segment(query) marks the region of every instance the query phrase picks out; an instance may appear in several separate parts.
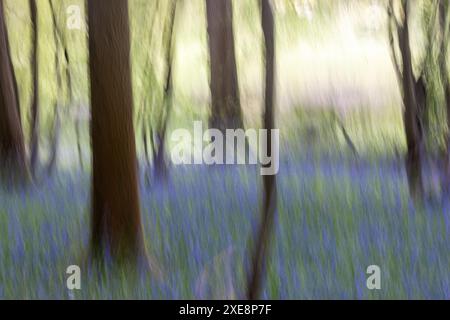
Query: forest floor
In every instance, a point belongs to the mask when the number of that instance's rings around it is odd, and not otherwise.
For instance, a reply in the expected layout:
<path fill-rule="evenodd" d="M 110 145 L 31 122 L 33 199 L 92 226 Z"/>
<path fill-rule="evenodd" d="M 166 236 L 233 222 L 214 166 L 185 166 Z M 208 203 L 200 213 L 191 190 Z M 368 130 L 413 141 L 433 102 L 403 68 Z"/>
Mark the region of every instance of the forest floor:
<path fill-rule="evenodd" d="M 170 179 L 166 185 L 152 186 L 141 185 L 141 207 L 148 251 L 164 272 L 160 279 L 142 273 L 136 281 L 130 281 L 123 275 L 98 277 L 82 269 L 82 288 L 73 292 L 66 290 L 66 267 L 78 263 L 88 247 L 89 227 L 89 199 L 90 181 L 88 172 L 61 171 L 53 178 L 40 182 L 38 187 L 21 192 L 0 191 L 0 298 L 55 298 L 59 299 L 124 298 L 238 298 L 243 290 L 245 264 L 247 259 L 250 234 L 259 220 L 258 212 L 260 177 L 255 166 L 234 166 L 218 167 L 191 166 L 171 168 Z M 450 299 L 450 204 L 437 194 L 420 211 L 414 208 L 408 196 L 405 174 L 401 164 L 394 160 L 350 160 L 344 157 L 333 156 L 316 159 L 282 155 L 278 180 L 279 195 L 278 212 L 263 294 L 263 298 L 286 299 L 340 298 L 347 299 L 374 299 L 425 298 Z M 381 290 L 367 290 L 366 285 L 368 265 L 378 265 L 381 270 Z"/>

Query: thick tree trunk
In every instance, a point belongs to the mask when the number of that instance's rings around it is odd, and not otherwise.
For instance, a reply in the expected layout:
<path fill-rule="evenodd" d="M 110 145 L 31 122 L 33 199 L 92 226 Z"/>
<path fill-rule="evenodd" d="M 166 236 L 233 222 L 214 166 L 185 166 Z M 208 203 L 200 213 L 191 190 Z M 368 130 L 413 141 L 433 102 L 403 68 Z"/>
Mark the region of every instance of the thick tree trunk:
<path fill-rule="evenodd" d="M 207 18 L 207 24 L 209 40 L 210 66 L 210 84 L 212 104 L 211 106 L 210 127 L 219 129 L 224 132 L 228 129 L 243 128 L 243 118 L 241 109 L 238 82 L 234 43 L 232 1 L 230 0 L 206 0 Z"/>
<path fill-rule="evenodd" d="M 29 0 L 30 13 L 32 26 L 32 44 L 31 61 L 32 83 L 32 90 L 30 126 L 30 165 L 31 171 L 34 175 L 39 157 L 39 86 L 38 81 L 39 77 L 38 60 L 38 22 L 36 0 Z"/>
<path fill-rule="evenodd" d="M 416 201 L 421 200 L 423 196 L 422 165 L 422 157 L 421 153 L 422 145 L 422 137 L 419 111 L 416 96 L 411 54 L 409 36 L 409 26 L 408 21 L 409 1 L 402 0 L 403 7 L 405 15 L 403 26 L 400 27 L 398 33 L 399 43 L 403 64 L 402 80 L 403 90 L 403 102 L 404 106 L 403 119 L 407 145 L 407 152 L 405 162 L 407 176 L 411 197 Z"/>
<path fill-rule="evenodd" d="M 28 179 L 28 170 L 26 160 L 26 154 L 23 134 L 19 110 L 19 99 L 15 76 L 9 51 L 9 43 L 7 31 L 3 4 L 3 0 L 0 0 L 0 95 L 0 178 L 6 182 L 14 184 L 21 183 Z"/>
<path fill-rule="evenodd" d="M 133 265 L 146 263 L 146 259 L 140 215 L 135 138 L 134 133 L 132 107 L 133 103 L 131 77 L 128 0 L 97 0 L 88 2 L 91 106 L 91 136 L 93 160 L 91 248 L 93 257 L 102 258 L 109 254 L 115 262 L 125 262 Z"/>
<path fill-rule="evenodd" d="M 263 192 L 262 215 L 262 221 L 255 240 L 255 248 L 252 253 L 251 270 L 249 274 L 247 286 L 247 298 L 252 300 L 257 299 L 263 284 L 263 277 L 264 269 L 266 264 L 268 248 L 270 243 L 270 234 L 273 228 L 276 209 L 277 190 L 276 189 L 276 175 L 263 175 Z M 267 129 L 268 154 L 273 155 L 274 150 L 272 150 L 271 137 L 271 131 L 274 127 L 274 105 L 275 87 L 274 83 L 275 67 L 275 46 L 274 31 L 275 27 L 273 13 L 269 0 L 261 0 L 261 7 L 262 27 L 264 36 L 265 44 L 266 74 L 265 89 L 265 106 L 263 123 L 264 123 L 263 129 Z"/>

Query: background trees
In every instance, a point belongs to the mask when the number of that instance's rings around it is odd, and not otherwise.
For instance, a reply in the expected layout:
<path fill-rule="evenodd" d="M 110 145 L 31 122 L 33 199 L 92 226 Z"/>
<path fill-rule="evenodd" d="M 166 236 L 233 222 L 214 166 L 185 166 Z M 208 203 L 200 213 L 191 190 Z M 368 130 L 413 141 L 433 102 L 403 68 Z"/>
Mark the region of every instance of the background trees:
<path fill-rule="evenodd" d="M 19 100 L 17 86 L 14 70 L 11 60 L 9 49 L 9 39 L 6 25 L 3 0 L 0 0 L 0 68 L 1 72 L 0 77 L 0 173 L 2 180 L 6 179 L 8 184 L 11 183 L 23 182 L 27 178 L 28 172 L 24 139 L 21 122 Z"/>
<path fill-rule="evenodd" d="M 402 60 L 401 64 L 396 61 L 395 50 L 393 56 L 396 68 L 402 71 L 396 70 L 401 83 L 403 102 L 403 119 L 407 144 L 407 152 L 405 158 L 405 164 L 409 187 L 412 197 L 417 200 L 422 198 L 423 194 L 422 167 L 423 131 L 421 113 L 418 102 L 420 86 L 416 86 L 416 82 L 413 70 L 413 65 L 410 46 L 409 21 L 410 6 L 409 2 L 401 0 L 401 5 L 402 13 L 404 17 L 401 24 L 395 19 L 388 23 L 395 23 L 397 30 L 398 42 Z M 389 13 L 393 16 L 393 10 L 392 1 L 390 1 Z"/>
<path fill-rule="evenodd" d="M 160 113 L 160 118 L 157 124 L 157 127 L 153 134 L 155 138 L 153 149 L 154 169 L 154 175 L 158 180 L 167 178 L 168 171 L 165 155 L 165 147 L 168 124 L 173 107 L 173 82 L 174 46 L 173 40 L 175 36 L 174 29 L 177 5 L 177 1 L 175 0 L 170 2 L 170 5 L 168 13 L 168 20 L 164 29 L 165 51 L 166 74 L 164 84 L 162 109 Z M 144 139 L 145 147 L 147 144 Z"/>
<path fill-rule="evenodd" d="M 405 159 L 405 163 L 409 187 L 412 197 L 416 200 L 423 199 L 425 193 L 423 171 L 429 169 L 429 159 L 436 158 L 436 150 L 440 148 L 438 141 L 442 139 L 439 129 L 440 126 L 447 127 L 445 137 L 448 133 L 448 124 L 441 121 L 443 114 L 447 114 L 448 86 L 448 72 L 446 63 L 448 30 L 448 8 L 441 0 L 422 1 L 417 8 L 422 9 L 423 31 L 425 38 L 424 56 L 420 64 L 414 61 L 411 46 L 412 41 L 410 31 L 412 4 L 407 1 L 389 1 L 388 8 L 388 20 L 390 49 L 396 75 L 400 86 L 403 99 L 404 111 L 403 120 L 407 145 L 407 153 Z M 442 188 L 448 191 L 448 161 L 444 159 L 444 165 L 441 169 L 442 182 Z M 448 154 L 448 147 L 444 146 L 444 150 L 438 152 L 437 159 L 443 153 Z M 398 39 L 399 58 L 397 57 L 395 39 Z M 400 19 L 396 17 L 396 11 Z M 447 141 L 447 137 L 442 140 Z"/>

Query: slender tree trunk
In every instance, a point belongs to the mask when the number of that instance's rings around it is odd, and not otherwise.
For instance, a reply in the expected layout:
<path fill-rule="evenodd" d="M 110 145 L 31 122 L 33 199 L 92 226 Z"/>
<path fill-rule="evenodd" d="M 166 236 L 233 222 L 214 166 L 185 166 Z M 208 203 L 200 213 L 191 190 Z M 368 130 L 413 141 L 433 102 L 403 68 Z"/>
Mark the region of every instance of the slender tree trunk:
<path fill-rule="evenodd" d="M 3 14 L 3 18 L 5 22 L 6 40 L 6 47 L 8 58 L 8 59 L 11 63 L 10 64 L 10 72 L 13 76 L 13 81 L 12 79 L 13 84 L 14 94 L 17 98 L 18 103 L 17 104 L 17 112 L 20 120 L 21 118 L 20 98 L 17 81 L 12 61 L 10 45 L 7 32 L 6 21 L 4 14 L 4 7 L 2 8 Z"/>
<path fill-rule="evenodd" d="M 414 76 L 413 71 L 409 35 L 409 25 L 408 21 L 409 13 L 409 1 L 402 0 L 403 9 L 405 14 L 403 26 L 399 27 L 398 38 L 403 64 L 402 80 L 403 90 L 403 102 L 404 106 L 403 119 L 407 145 L 407 152 L 405 162 L 407 177 L 411 196 L 416 201 L 421 200 L 423 196 L 422 165 L 422 157 L 421 153 L 422 145 L 422 139 L 420 117 L 416 97 Z"/>
<path fill-rule="evenodd" d="M 48 175 L 51 175 L 54 170 L 56 166 L 57 161 L 59 140 L 60 128 L 60 124 L 61 118 L 59 109 L 61 105 L 61 99 L 59 94 L 62 90 L 62 73 L 60 61 L 59 56 L 60 47 L 62 43 L 61 35 L 59 30 L 55 11 L 52 0 L 49 0 L 49 3 L 51 11 L 53 26 L 53 35 L 55 46 L 55 50 L 54 63 L 56 80 L 57 90 L 58 94 L 54 103 L 54 115 L 51 134 L 50 148 L 50 152 L 49 159 L 46 170 Z"/>
<path fill-rule="evenodd" d="M 49 4 L 51 11 L 53 26 L 53 33 L 55 45 L 55 69 L 57 85 L 57 91 L 62 92 L 62 69 L 59 61 L 59 52 L 62 48 L 65 63 L 64 70 L 68 99 L 67 105 L 73 107 L 73 98 L 72 77 L 70 63 L 70 59 L 65 32 L 61 28 L 58 23 L 56 16 L 55 8 L 52 0 L 49 0 Z M 58 95 L 58 97 L 54 107 L 54 116 L 52 130 L 52 137 L 49 163 L 47 167 L 47 173 L 51 174 L 56 166 L 59 142 L 59 136 L 61 124 L 61 113 L 59 109 L 62 104 L 61 99 Z M 80 166 L 83 168 L 82 154 L 80 136 L 80 120 L 77 113 L 74 125 L 75 129 L 77 149 Z M 67 113 L 67 108 L 64 113 Z"/>
<path fill-rule="evenodd" d="M 439 18 L 438 14 L 439 8 L 438 3 L 433 1 L 430 5 L 431 9 L 430 10 L 428 25 L 425 29 L 426 38 L 425 55 L 419 75 L 415 84 L 416 101 L 417 101 L 422 136 L 423 156 L 424 165 L 430 161 L 429 153 L 426 148 L 426 144 L 425 142 L 430 129 L 430 111 L 428 104 L 428 93 L 432 88 L 433 83 L 435 76 L 433 71 L 435 62 L 436 62 L 434 55 L 434 43 L 437 29 L 437 23 Z M 442 42 L 438 45 L 442 47 Z"/>
<path fill-rule="evenodd" d="M 149 127 L 147 120 L 145 109 L 146 110 L 148 106 L 144 100 L 142 109 L 143 107 L 141 118 L 142 116 L 141 125 L 141 133 L 142 141 L 144 148 L 144 152 L 145 166 L 143 171 L 144 173 L 145 181 L 146 185 L 149 185 L 150 181 L 148 171 L 151 165 L 150 162 L 150 157 L 148 137 Z"/>
<path fill-rule="evenodd" d="M 158 142 L 154 166 L 155 177 L 159 180 L 164 180 L 167 178 L 168 170 L 165 158 L 165 144 L 167 128 L 173 106 L 173 82 L 172 78 L 173 66 L 173 38 L 174 36 L 173 31 L 175 23 L 177 1 L 175 0 L 172 5 L 167 35 L 168 41 L 166 51 L 166 64 L 167 68 L 166 81 L 164 91 L 163 105 L 164 109 L 161 113 L 160 127 L 157 133 Z"/>
<path fill-rule="evenodd" d="M 273 228 L 276 209 L 276 200 L 277 196 L 276 183 L 276 175 L 263 175 L 263 192 L 262 215 L 262 221 L 255 240 L 255 248 L 252 254 L 252 263 L 247 285 L 247 298 L 252 300 L 257 299 L 263 284 L 263 276 L 267 258 L 270 241 L 270 235 Z M 265 92 L 264 129 L 267 129 L 268 154 L 273 156 L 271 131 L 274 127 L 274 105 L 275 87 L 274 83 L 275 67 L 275 46 L 274 31 L 275 27 L 272 9 L 270 4 L 270 0 L 261 0 L 261 8 L 262 26 L 265 44 L 266 74 Z"/>
<path fill-rule="evenodd" d="M 68 92 L 68 104 L 72 109 L 74 106 L 73 102 L 74 100 L 72 84 L 72 76 L 71 72 L 70 59 L 66 40 L 66 36 L 62 37 L 62 45 L 64 53 L 65 63 L 65 67 L 66 85 Z M 77 116 L 77 120 L 75 122 L 75 130 L 77 147 L 78 155 L 80 166 L 83 170 L 82 150 L 81 148 L 80 133 L 80 127 L 79 129 L 80 124 Z"/>
<path fill-rule="evenodd" d="M 51 175 L 55 169 L 58 157 L 58 150 L 60 133 L 61 123 L 61 117 L 58 102 L 57 100 L 54 104 L 54 115 L 52 127 L 52 138 L 50 148 L 50 155 L 49 160 L 47 166 L 47 175 Z"/>
<path fill-rule="evenodd" d="M 212 104 L 211 106 L 210 127 L 218 129 L 225 133 L 225 129 L 230 129 L 243 128 L 243 118 L 241 109 L 238 83 L 233 30 L 233 23 L 232 0 L 206 0 L 207 22 L 209 41 L 210 65 L 210 84 Z"/>
<path fill-rule="evenodd" d="M 39 79 L 38 56 L 38 30 L 39 32 L 36 0 L 29 0 L 29 4 L 32 27 L 32 50 L 31 55 L 32 89 L 30 131 L 30 164 L 31 172 L 35 175 L 36 166 L 39 159 L 39 88 L 39 84 L 38 79 Z"/>
<path fill-rule="evenodd" d="M 91 121 L 91 136 L 93 160 L 91 249 L 93 257 L 101 258 L 109 253 L 115 262 L 126 262 L 132 265 L 146 263 L 146 258 L 140 214 L 136 159 L 136 150 L 132 109 L 133 103 L 131 77 L 128 0 L 97 0 L 88 2 L 89 47 L 90 57 Z"/>
<path fill-rule="evenodd" d="M 441 46 L 439 54 L 439 62 L 441 79 L 444 91 L 444 100 L 446 112 L 446 117 L 447 131 L 445 140 L 446 144 L 444 175 L 444 191 L 448 193 L 450 190 L 450 84 L 448 72 L 447 59 L 447 53 L 448 47 L 447 43 L 448 35 L 448 16 L 449 4 L 447 0 L 439 0 L 439 25 L 442 39 L 441 40 Z"/>
<path fill-rule="evenodd" d="M 68 104 L 70 105 L 73 100 L 73 94 L 70 67 L 70 61 L 65 36 L 58 23 L 54 6 L 52 0 L 49 0 L 49 3 L 51 11 L 53 26 L 53 34 L 55 46 L 55 57 L 54 61 L 57 87 L 57 92 L 62 92 L 63 88 L 62 77 L 63 72 L 61 66 L 59 56 L 60 50 L 62 48 L 65 62 L 65 68 L 64 72 L 68 97 Z M 50 157 L 47 166 L 47 174 L 50 176 L 56 167 L 58 156 L 60 134 L 61 122 L 61 113 L 60 108 L 63 103 L 60 95 L 57 96 L 54 106 L 54 114 L 51 137 Z M 79 139 L 78 124 L 76 122 L 76 133 L 78 152 L 81 166 L 82 166 L 81 157 L 81 147 Z"/>
<path fill-rule="evenodd" d="M 70 59 L 65 33 L 58 27 L 59 34 L 60 34 L 59 38 L 61 39 L 61 45 L 64 53 L 65 65 L 65 72 L 66 86 L 68 93 L 68 104 L 72 109 L 74 106 L 73 102 L 74 100 L 72 82 L 72 77 Z M 80 124 L 77 116 L 77 120 L 75 122 L 75 128 L 77 148 L 80 166 L 83 169 L 82 153 L 79 128 Z M 59 131 L 58 134 L 59 136 Z"/>
<path fill-rule="evenodd" d="M 85 168 L 84 167 L 83 156 L 81 142 L 81 125 L 80 116 L 78 113 L 76 116 L 74 127 L 75 126 L 76 143 L 77 145 L 78 158 L 81 169 Z M 79 111 L 78 109 L 77 114 Z"/>
<path fill-rule="evenodd" d="M 150 174 L 151 165 L 150 158 L 149 141 L 153 139 L 149 138 L 149 134 L 151 135 L 153 129 L 151 127 L 148 120 L 148 108 L 152 104 L 148 102 L 149 94 L 152 90 L 155 81 L 154 74 L 154 67 L 152 63 L 151 53 L 149 52 L 147 55 L 144 67 L 144 79 L 146 79 L 142 94 L 141 109 L 137 119 L 140 123 L 142 141 L 144 148 L 144 157 L 145 161 L 143 170 L 146 184 L 147 186 L 151 183 Z M 160 1 L 155 1 L 150 11 L 153 14 L 150 18 L 151 24 L 149 28 L 150 32 L 149 42 L 151 47 L 153 42 L 153 32 L 157 21 L 156 17 L 159 13 L 160 9 Z M 152 144 L 152 156 L 154 161 L 156 152 Z"/>
<path fill-rule="evenodd" d="M 0 178 L 8 183 L 16 184 L 25 182 L 28 178 L 28 169 L 26 159 L 25 145 L 20 116 L 19 98 L 16 81 L 9 50 L 9 43 L 3 4 L 3 0 L 0 0 L 0 96 Z"/>

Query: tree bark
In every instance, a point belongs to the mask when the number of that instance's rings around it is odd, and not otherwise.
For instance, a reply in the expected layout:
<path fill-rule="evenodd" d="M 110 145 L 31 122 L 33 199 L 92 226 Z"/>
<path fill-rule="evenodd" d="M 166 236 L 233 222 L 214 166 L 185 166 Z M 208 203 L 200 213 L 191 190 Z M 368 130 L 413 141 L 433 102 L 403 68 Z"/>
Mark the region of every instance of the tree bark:
<path fill-rule="evenodd" d="M 39 80 L 38 57 L 38 21 L 36 0 L 29 0 L 29 4 L 32 28 L 32 42 L 31 61 L 32 83 L 32 90 L 30 126 L 30 167 L 32 174 L 35 174 L 36 167 L 39 157 L 39 85 L 38 78 Z"/>
<path fill-rule="evenodd" d="M 70 60 L 66 38 L 65 32 L 61 28 L 57 21 L 56 12 L 53 2 L 53 0 L 49 0 L 49 4 L 51 12 L 53 28 L 53 34 L 55 46 L 55 72 L 56 76 L 57 92 L 62 92 L 62 76 L 63 72 L 61 66 L 59 56 L 61 48 L 62 50 L 65 64 L 64 69 L 65 78 L 66 82 L 68 105 L 72 107 L 73 101 L 72 75 L 71 73 Z M 51 137 L 51 145 L 49 161 L 47 167 L 47 174 L 51 175 L 56 166 L 58 155 L 59 137 L 61 125 L 61 113 L 59 109 L 62 104 L 59 94 L 54 105 L 54 114 Z M 79 162 L 82 169 L 83 169 L 82 153 L 80 137 L 80 124 L 78 112 L 74 122 L 76 140 Z M 67 113 L 67 109 L 63 113 L 64 117 Z"/>
<path fill-rule="evenodd" d="M 273 228 L 276 209 L 277 190 L 276 189 L 276 175 L 263 175 L 263 192 L 262 215 L 262 221 L 256 237 L 255 248 L 252 254 L 251 270 L 249 274 L 247 285 L 247 298 L 251 300 L 257 299 L 263 283 L 263 277 L 264 269 L 266 264 L 268 248 L 270 243 L 270 234 Z M 266 73 L 265 88 L 265 106 L 263 124 L 263 129 L 267 129 L 268 154 L 273 155 L 271 140 L 271 131 L 274 127 L 274 105 L 275 87 L 274 83 L 275 67 L 275 46 L 274 31 L 275 27 L 272 9 L 269 0 L 261 0 L 261 7 L 262 27 L 264 36 L 265 46 Z"/>
<path fill-rule="evenodd" d="M 210 127 L 218 129 L 225 133 L 225 129 L 230 129 L 243 128 L 243 118 L 241 109 L 238 83 L 233 30 L 233 23 L 232 0 L 206 0 L 207 20 L 207 27 L 208 31 L 210 60 L 210 74 L 211 104 Z"/>
<path fill-rule="evenodd" d="M 132 265 L 147 263 L 146 259 L 140 215 L 135 138 L 134 133 L 132 108 L 133 104 L 130 59 L 130 44 L 128 6 L 128 0 L 97 0 L 88 2 L 89 47 L 90 57 L 91 121 L 91 136 L 93 160 L 92 197 L 91 253 L 94 258 L 110 256 L 114 262 L 125 262 Z"/>
<path fill-rule="evenodd" d="M 399 27 L 398 32 L 399 45 L 403 63 L 402 81 L 403 89 L 403 102 L 404 106 L 403 119 L 407 145 L 407 152 L 405 160 L 405 165 L 410 193 L 413 200 L 421 200 L 423 196 L 422 165 L 422 157 L 421 153 L 422 145 L 422 137 L 419 111 L 416 97 L 414 76 L 413 71 L 409 35 L 409 26 L 408 19 L 410 2 L 402 0 L 403 11 L 405 15 L 403 25 Z"/>
<path fill-rule="evenodd" d="M 444 91 L 444 100 L 446 112 L 446 117 L 447 131 L 445 139 L 446 143 L 444 175 L 444 191 L 448 193 L 450 190 L 450 84 L 448 72 L 447 61 L 447 53 L 448 47 L 447 43 L 449 23 L 448 18 L 449 3 L 445 0 L 439 0 L 439 25 L 442 39 L 441 40 L 441 45 L 439 55 L 439 62 L 441 79 Z"/>
<path fill-rule="evenodd" d="M 154 175 L 159 182 L 167 179 L 168 171 L 167 164 L 165 158 L 165 144 L 167 128 L 173 106 L 173 80 L 172 76 L 173 68 L 173 39 L 174 35 L 173 32 L 175 21 L 177 4 L 176 0 L 172 4 L 167 32 L 167 36 L 166 59 L 166 65 L 167 69 L 166 78 L 164 89 L 163 106 L 164 110 L 162 110 L 161 114 L 160 127 L 156 134 L 157 134 L 158 145 L 156 147 L 156 151 L 154 167 Z"/>
<path fill-rule="evenodd" d="M 150 172 L 151 164 L 150 157 L 149 142 L 152 142 L 152 136 L 153 129 L 149 123 L 148 114 L 148 109 L 151 104 L 149 101 L 148 93 L 152 93 L 155 80 L 155 71 L 152 63 L 151 52 L 148 51 L 143 71 L 144 83 L 141 97 L 140 110 L 136 119 L 140 125 L 142 142 L 144 147 L 144 163 L 143 170 L 145 183 L 148 187 L 151 181 L 150 176 Z M 150 32 L 149 45 L 151 48 L 153 41 L 153 36 L 157 19 L 156 18 L 159 13 L 161 2 L 156 0 L 150 10 L 151 14 L 150 19 L 152 22 L 149 28 Z M 152 157 L 153 161 L 156 157 L 156 152 L 153 143 L 151 145 Z"/>
<path fill-rule="evenodd" d="M 61 97 L 58 93 L 54 103 L 54 114 L 50 142 L 50 152 L 49 159 L 46 170 L 48 175 L 51 175 L 55 169 L 57 162 L 61 123 L 61 119 L 60 108 L 62 104 L 61 101 Z M 55 9 L 52 0 L 49 0 L 49 4 L 51 12 L 53 27 L 53 35 L 55 46 L 55 50 L 54 63 L 57 92 L 62 92 L 62 71 L 59 56 L 61 46 L 65 50 L 62 32 L 61 31 L 58 25 Z M 66 60 L 66 72 L 70 75 L 67 71 L 68 69 L 68 60 Z M 66 78 L 69 85 L 70 83 L 70 78 Z M 67 58 L 66 51 L 64 51 L 66 59 Z M 71 87 L 68 87 L 68 88 L 71 93 Z"/>
<path fill-rule="evenodd" d="M 0 96 L 0 178 L 9 184 L 24 183 L 28 178 L 28 169 L 26 159 L 25 145 L 20 116 L 19 98 L 15 76 L 9 50 L 9 42 L 4 11 L 3 0 L 0 0 Z"/>

